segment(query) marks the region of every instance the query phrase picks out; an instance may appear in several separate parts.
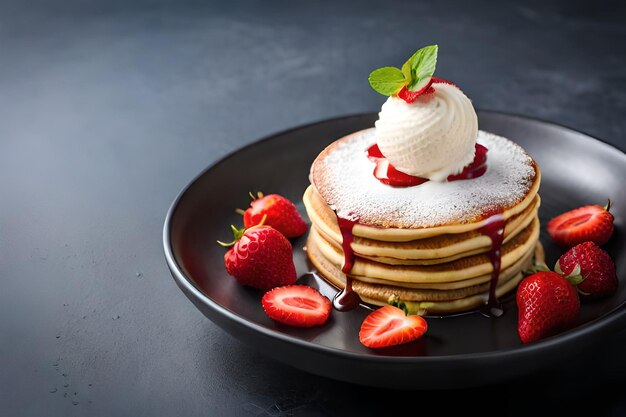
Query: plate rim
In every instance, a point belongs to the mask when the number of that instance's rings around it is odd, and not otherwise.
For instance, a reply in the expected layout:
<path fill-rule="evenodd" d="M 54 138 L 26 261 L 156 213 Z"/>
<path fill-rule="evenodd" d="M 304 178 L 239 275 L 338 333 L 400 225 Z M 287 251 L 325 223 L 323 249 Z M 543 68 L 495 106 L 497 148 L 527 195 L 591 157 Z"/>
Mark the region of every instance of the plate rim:
<path fill-rule="evenodd" d="M 183 272 L 174 255 L 171 242 L 172 220 L 182 198 L 204 175 L 226 160 L 244 150 L 289 133 L 327 123 L 350 119 L 375 116 L 376 112 L 361 112 L 321 120 L 296 126 L 270 134 L 231 151 L 208 166 L 192 179 L 178 194 L 168 208 L 163 227 L 162 241 L 167 264 L 172 276 L 177 284 L 187 295 L 191 294 L 214 312 L 250 330 L 260 333 L 264 336 L 290 344 L 294 344 L 301 348 L 348 359 L 366 361 L 374 363 L 422 363 L 432 365 L 442 362 L 451 363 L 478 360 L 489 360 L 512 359 L 533 355 L 539 351 L 550 351 L 592 335 L 606 332 L 614 328 L 623 327 L 626 322 L 626 299 L 610 311 L 570 330 L 534 343 L 504 348 L 486 352 L 475 352 L 446 355 L 422 356 L 395 356 L 366 354 L 344 350 L 339 348 L 317 344 L 264 326 L 248 320 L 216 302 L 199 290 Z M 565 125 L 543 119 L 509 112 L 479 109 L 478 114 L 488 114 L 538 123 L 562 129 L 579 134 L 583 140 L 593 140 L 613 151 L 618 151 L 626 158 L 626 152 L 618 147 L 592 135 Z"/>

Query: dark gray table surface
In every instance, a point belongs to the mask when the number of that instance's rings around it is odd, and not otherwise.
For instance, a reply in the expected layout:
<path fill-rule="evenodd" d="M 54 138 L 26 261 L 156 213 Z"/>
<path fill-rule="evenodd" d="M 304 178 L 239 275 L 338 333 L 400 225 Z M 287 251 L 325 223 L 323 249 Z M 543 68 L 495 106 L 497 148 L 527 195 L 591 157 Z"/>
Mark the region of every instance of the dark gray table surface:
<path fill-rule="evenodd" d="M 166 208 L 186 183 L 207 166 L 229 152 L 273 132 L 335 116 L 377 110 L 385 99 L 368 88 L 367 73 L 378 66 L 398 65 L 418 47 L 435 42 L 441 47 L 437 75 L 456 81 L 473 100 L 476 107 L 534 116 L 581 130 L 626 150 L 626 3 L 569 1 L 528 3 L 441 1 L 419 2 L 304 2 L 48 1 L 26 2 L 0 1 L 0 416 L 387 415 L 408 407 L 416 413 L 469 410 L 524 415 L 540 410 L 592 409 L 596 415 L 625 415 L 626 397 L 609 391 L 626 383 L 626 332 L 603 341 L 571 363 L 558 364 L 542 373 L 496 386 L 449 392 L 400 392 L 355 386 L 306 374 L 268 359 L 234 339 L 204 317 L 177 288 L 166 267 L 160 240 Z"/>

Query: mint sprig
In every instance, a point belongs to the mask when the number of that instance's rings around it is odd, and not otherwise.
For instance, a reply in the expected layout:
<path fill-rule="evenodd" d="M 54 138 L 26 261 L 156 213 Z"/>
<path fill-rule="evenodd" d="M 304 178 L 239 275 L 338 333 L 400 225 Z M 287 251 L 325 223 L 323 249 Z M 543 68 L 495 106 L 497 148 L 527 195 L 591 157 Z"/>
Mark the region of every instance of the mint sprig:
<path fill-rule="evenodd" d="M 368 78 L 369 83 L 374 90 L 383 95 L 388 96 L 395 95 L 404 87 L 411 91 L 415 91 L 422 87 L 423 81 L 433 76 L 436 67 L 438 48 L 437 44 L 422 48 L 417 51 L 403 64 L 402 69 L 394 67 L 386 67 L 380 68 L 371 72 Z"/>
<path fill-rule="evenodd" d="M 406 78 L 411 80 L 407 85 L 407 87 L 410 91 L 415 91 L 413 88 L 425 79 L 433 76 L 436 67 L 438 48 L 437 44 L 423 48 L 417 51 L 402 67 L 402 71 Z"/>
<path fill-rule="evenodd" d="M 406 79 L 402 71 L 395 67 L 384 67 L 375 70 L 369 74 L 368 81 L 374 90 L 384 95 L 389 96 L 398 92 L 406 83 Z"/>

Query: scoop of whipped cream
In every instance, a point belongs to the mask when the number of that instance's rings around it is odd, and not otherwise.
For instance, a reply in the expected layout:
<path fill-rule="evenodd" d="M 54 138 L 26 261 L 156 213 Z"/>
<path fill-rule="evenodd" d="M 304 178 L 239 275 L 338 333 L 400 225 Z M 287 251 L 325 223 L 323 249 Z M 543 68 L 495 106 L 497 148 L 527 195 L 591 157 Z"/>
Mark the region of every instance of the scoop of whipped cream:
<path fill-rule="evenodd" d="M 432 84 L 436 92 L 419 97 L 412 104 L 392 95 L 382 106 L 376 126 L 376 140 L 381 152 L 397 170 L 410 175 L 426 178 L 435 181 L 445 181 L 448 176 L 460 173 L 464 167 L 473 161 L 478 130 L 477 115 L 470 100 L 456 86 L 442 83 Z"/>

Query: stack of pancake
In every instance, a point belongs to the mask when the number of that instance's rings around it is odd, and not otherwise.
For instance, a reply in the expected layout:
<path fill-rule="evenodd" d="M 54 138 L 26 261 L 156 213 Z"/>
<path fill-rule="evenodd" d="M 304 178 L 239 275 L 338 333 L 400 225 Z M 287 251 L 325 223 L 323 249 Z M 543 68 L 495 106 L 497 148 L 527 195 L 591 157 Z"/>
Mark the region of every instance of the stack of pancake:
<path fill-rule="evenodd" d="M 337 217 L 354 221 L 352 229 L 353 240 L 350 247 L 354 255 L 353 267 L 348 273 L 352 281 L 352 287 L 366 303 L 385 305 L 391 300 L 401 301 L 413 312 L 421 314 L 446 314 L 476 309 L 487 302 L 493 266 L 489 253 L 492 248 L 491 238 L 485 233 L 485 226 L 497 218 L 504 220 L 504 240 L 501 250 L 501 265 L 496 293 L 500 297 L 515 288 L 523 277 L 522 272 L 537 261 L 544 261 L 540 242 L 538 217 L 540 172 L 534 161 L 522 148 L 505 138 L 480 131 L 477 141 L 488 148 L 487 172 L 479 178 L 449 182 L 430 182 L 414 187 L 396 188 L 380 183 L 372 174 L 374 164 L 367 159 L 366 150 L 375 143 L 373 129 L 367 129 L 335 141 L 318 156 L 311 167 L 311 184 L 303 195 L 304 203 L 312 225 L 307 242 L 307 255 L 320 274 L 339 289 L 346 286 L 346 275 L 342 271 L 345 259 Z"/>

